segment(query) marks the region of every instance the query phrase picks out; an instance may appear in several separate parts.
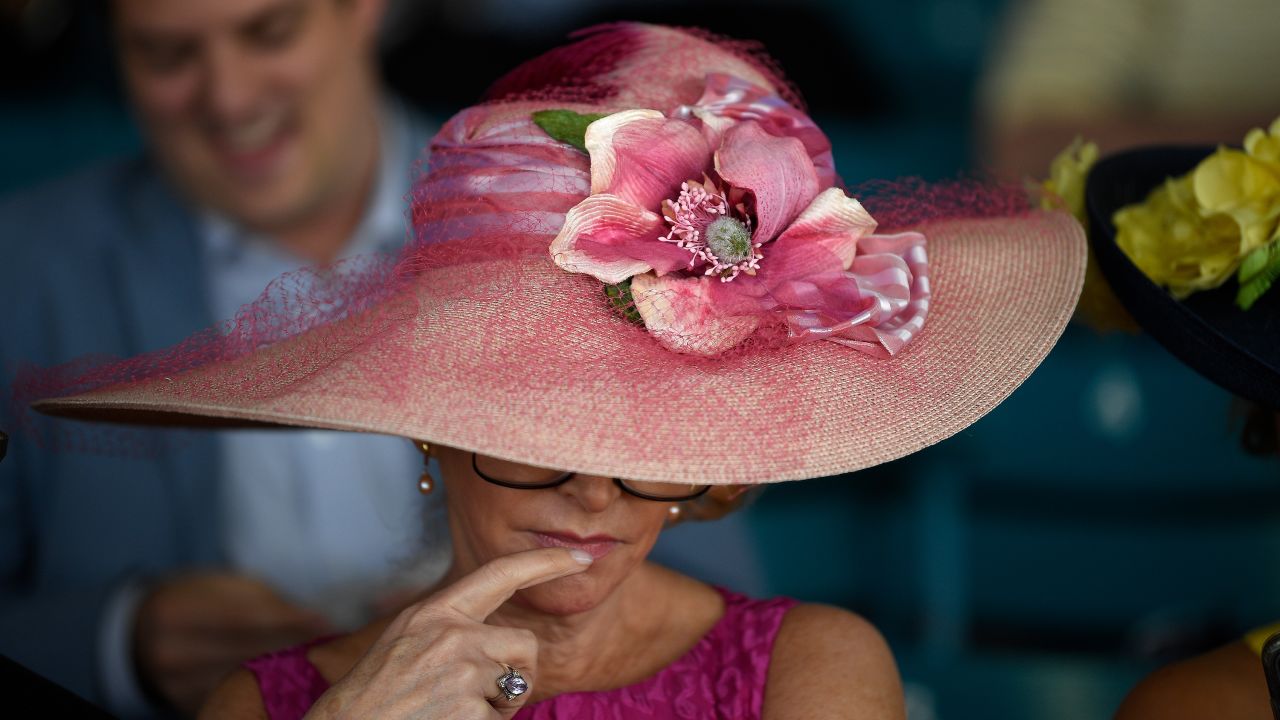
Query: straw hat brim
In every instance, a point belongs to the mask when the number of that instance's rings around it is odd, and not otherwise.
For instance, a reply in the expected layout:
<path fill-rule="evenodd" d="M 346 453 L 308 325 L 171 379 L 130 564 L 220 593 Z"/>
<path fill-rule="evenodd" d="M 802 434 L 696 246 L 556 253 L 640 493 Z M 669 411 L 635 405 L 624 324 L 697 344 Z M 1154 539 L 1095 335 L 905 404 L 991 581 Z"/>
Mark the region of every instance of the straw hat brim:
<path fill-rule="evenodd" d="M 386 327 L 355 346 L 343 347 L 342 321 L 232 360 L 165 377 L 34 403 L 43 413 L 84 419 L 189 426 L 285 425 L 382 433 L 421 439 L 516 461 L 603 476 L 676 482 L 759 483 L 833 475 L 865 468 L 908 455 L 957 433 L 997 406 L 1031 374 L 1059 338 L 1074 309 L 1084 275 L 1086 242 L 1079 224 L 1063 213 L 1035 212 L 1019 218 L 947 221 L 926 226 L 932 290 L 931 312 L 921 335 L 896 357 L 880 360 L 825 340 L 706 361 L 663 350 L 645 331 L 616 317 L 603 302 L 599 281 L 560 270 L 544 257 L 521 261 L 522 298 L 484 283 L 502 272 L 428 271 L 418 278 L 416 298 L 382 315 Z"/>

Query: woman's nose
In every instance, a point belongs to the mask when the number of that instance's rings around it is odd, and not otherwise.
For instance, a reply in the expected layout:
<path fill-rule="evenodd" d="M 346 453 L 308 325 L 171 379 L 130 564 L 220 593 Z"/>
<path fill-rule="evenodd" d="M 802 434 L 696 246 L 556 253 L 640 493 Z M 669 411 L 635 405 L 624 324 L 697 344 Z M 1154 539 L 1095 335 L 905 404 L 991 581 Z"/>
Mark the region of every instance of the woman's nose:
<path fill-rule="evenodd" d="M 601 512 L 608 508 L 619 496 L 621 491 L 612 479 L 598 476 L 576 475 L 558 488 L 560 492 L 575 499 L 587 512 Z"/>

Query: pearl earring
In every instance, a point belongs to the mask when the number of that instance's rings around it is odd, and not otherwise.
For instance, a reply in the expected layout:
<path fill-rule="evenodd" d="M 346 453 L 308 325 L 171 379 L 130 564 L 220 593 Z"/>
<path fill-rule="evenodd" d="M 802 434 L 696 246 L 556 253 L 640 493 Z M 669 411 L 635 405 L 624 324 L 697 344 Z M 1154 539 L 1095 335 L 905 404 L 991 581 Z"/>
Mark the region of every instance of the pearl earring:
<path fill-rule="evenodd" d="M 419 479 L 418 484 L 418 489 L 421 494 L 425 495 L 429 495 L 433 492 L 435 485 L 434 481 L 428 470 L 429 463 L 431 455 L 431 449 L 429 443 L 422 441 L 416 441 L 415 444 L 422 453 L 424 462 L 424 470 Z"/>
<path fill-rule="evenodd" d="M 678 505 L 672 505 L 668 510 L 667 525 L 673 525 L 681 519 L 682 513 L 682 508 Z"/>

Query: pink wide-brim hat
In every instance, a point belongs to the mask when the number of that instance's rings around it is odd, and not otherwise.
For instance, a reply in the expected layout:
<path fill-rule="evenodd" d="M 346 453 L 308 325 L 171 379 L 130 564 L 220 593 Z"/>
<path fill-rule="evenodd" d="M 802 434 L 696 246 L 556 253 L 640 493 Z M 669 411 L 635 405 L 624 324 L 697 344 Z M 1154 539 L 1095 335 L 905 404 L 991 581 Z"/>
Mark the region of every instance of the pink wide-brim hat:
<path fill-rule="evenodd" d="M 610 477 L 679 482 L 751 484 L 834 475 L 900 458 L 953 435 L 995 408 L 1031 374 L 1060 336 L 1074 309 L 1085 271 L 1085 237 L 1068 214 L 1032 211 L 999 217 L 933 218 L 917 227 L 928 238 L 929 319 L 907 345 L 889 357 L 874 356 L 835 342 L 763 343 L 709 357 L 675 352 L 610 307 L 598 278 L 562 269 L 546 250 L 566 211 L 585 196 L 572 171 L 533 208 L 501 208 L 503 223 L 489 224 L 497 196 L 484 192 L 442 203 L 430 187 L 477 154 L 507 164 L 506 148 L 476 148 L 488 130 L 509 126 L 546 107 L 610 112 L 637 107 L 667 109 L 699 100 L 707 73 L 724 73 L 787 94 L 778 75 L 754 57 L 708 39 L 669 29 L 626 25 L 589 35 L 577 44 L 596 42 L 586 60 L 561 58 L 518 70 L 496 85 L 494 100 L 455 117 L 434 144 L 431 170 L 414 194 L 413 218 L 417 238 L 395 263 L 303 274 L 306 319 L 275 289 L 218 333 L 206 333 L 173 350 L 29 387 L 52 390 L 32 405 L 44 413 L 90 420 L 192 426 L 285 425 L 398 435 L 540 466 Z M 566 82 L 559 64 L 586 77 Z M 564 166 L 586 172 L 585 156 Z M 559 72 L 559 85 L 542 77 Z"/>

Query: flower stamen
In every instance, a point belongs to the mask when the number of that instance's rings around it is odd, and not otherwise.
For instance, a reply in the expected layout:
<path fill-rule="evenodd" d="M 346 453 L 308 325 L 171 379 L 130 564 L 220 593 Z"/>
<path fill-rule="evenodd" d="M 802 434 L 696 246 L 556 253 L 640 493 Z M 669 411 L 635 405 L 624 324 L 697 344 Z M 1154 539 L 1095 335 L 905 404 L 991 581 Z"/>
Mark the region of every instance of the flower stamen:
<path fill-rule="evenodd" d="M 680 194 L 673 200 L 664 201 L 662 207 L 663 216 L 671 226 L 670 232 L 659 239 L 690 251 L 691 255 L 688 267 L 693 269 L 701 264 L 706 266 L 705 275 L 718 275 L 723 282 L 734 280 L 740 273 L 754 275 L 763 256 L 759 253 L 760 243 L 753 243 L 751 221 L 741 204 L 733 208 L 736 212 L 730 213 L 729 199 L 713 180 L 704 176 L 703 182 L 689 181 L 682 183 Z"/>

